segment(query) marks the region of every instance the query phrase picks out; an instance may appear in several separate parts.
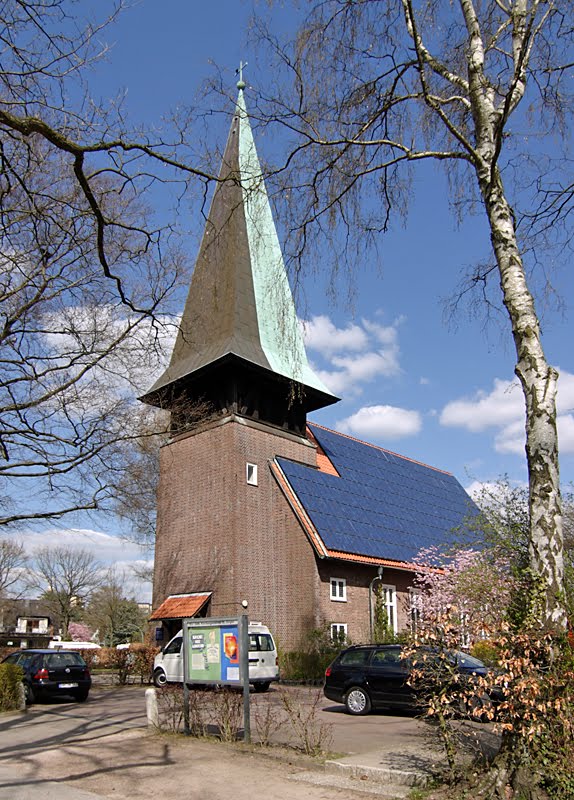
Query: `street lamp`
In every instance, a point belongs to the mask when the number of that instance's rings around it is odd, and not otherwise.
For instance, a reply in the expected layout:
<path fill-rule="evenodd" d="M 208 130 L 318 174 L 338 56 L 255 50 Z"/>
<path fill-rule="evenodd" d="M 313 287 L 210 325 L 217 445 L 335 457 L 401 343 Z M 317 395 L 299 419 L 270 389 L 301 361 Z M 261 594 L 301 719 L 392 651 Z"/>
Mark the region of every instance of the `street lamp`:
<path fill-rule="evenodd" d="M 371 643 L 373 642 L 374 630 L 373 608 L 372 599 L 373 590 L 374 584 L 378 581 L 382 581 L 383 571 L 383 566 L 378 566 L 378 574 L 374 577 L 370 583 L 369 588 L 369 608 L 370 630 L 370 639 Z"/>

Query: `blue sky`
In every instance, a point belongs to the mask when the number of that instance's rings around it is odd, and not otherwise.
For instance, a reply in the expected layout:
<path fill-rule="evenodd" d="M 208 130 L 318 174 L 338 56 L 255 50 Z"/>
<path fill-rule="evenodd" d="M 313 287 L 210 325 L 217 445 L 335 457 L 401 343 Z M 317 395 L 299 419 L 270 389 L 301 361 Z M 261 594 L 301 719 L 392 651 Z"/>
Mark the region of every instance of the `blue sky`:
<path fill-rule="evenodd" d="M 314 414 L 313 420 L 454 473 L 466 488 L 508 474 L 513 481 L 526 481 L 522 393 L 513 380 L 514 351 L 508 321 L 503 317 L 489 327 L 463 313 L 456 319 L 445 320 L 445 301 L 454 294 L 462 268 L 489 256 L 489 235 L 482 218 L 469 218 L 457 227 L 446 203 L 446 182 L 440 170 L 427 166 L 416 173 L 410 215 L 380 242 L 379 259 L 370 263 L 356 277 L 352 302 L 343 286 L 334 304 L 329 299 L 329 276 L 321 273 L 304 278 L 306 338 L 309 358 L 328 386 L 343 399 L 339 404 Z M 193 103 L 203 82 L 214 74 L 214 63 L 230 81 L 230 93 L 234 93 L 234 71 L 240 60 L 249 62 L 248 21 L 254 3 L 237 0 L 215 0 L 211 3 L 182 0 L 139 0 L 103 38 L 112 46 L 106 62 L 95 67 L 90 86 L 92 94 L 105 100 L 124 90 L 124 108 L 131 120 L 160 125 L 162 117 L 181 104 Z M 559 264 L 553 280 L 566 305 L 561 314 L 550 312 L 543 318 L 544 340 L 548 359 L 562 371 L 559 400 L 563 482 L 574 481 L 574 383 L 572 301 L 574 296 L 572 272 Z M 101 531 L 91 531 L 103 553 L 103 537 L 109 537 L 111 560 L 129 561 L 139 555 L 129 547 L 117 554 L 113 522 L 102 520 Z M 261 81 L 265 90 L 265 69 L 246 68 L 247 106 Z M 274 10 L 276 22 L 289 27 L 292 13 L 288 3 Z M 214 137 L 222 148 L 227 127 L 214 117 Z M 199 242 L 190 237 L 189 250 L 192 262 Z M 264 158 L 266 143 L 255 135 L 260 154 Z M 85 7 L 100 8 L 107 4 L 84 2 Z M 80 542 L 88 534 L 76 534 Z"/>

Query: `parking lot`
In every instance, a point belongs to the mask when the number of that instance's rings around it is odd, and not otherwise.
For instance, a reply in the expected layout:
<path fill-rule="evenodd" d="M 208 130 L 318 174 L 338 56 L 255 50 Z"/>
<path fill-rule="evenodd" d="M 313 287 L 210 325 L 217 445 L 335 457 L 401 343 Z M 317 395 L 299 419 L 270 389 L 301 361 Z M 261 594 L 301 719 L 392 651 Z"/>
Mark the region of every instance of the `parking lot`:
<path fill-rule="evenodd" d="M 301 786 L 321 767 L 316 762 L 293 755 L 275 762 L 259 751 L 182 737 L 168 737 L 148 732 L 145 711 L 145 687 L 95 687 L 85 705 L 57 700 L 32 706 L 26 714 L 0 716 L 0 799 L 30 798 L 44 781 L 56 781 L 59 787 L 58 798 L 78 796 L 79 790 L 95 793 L 97 797 L 153 798 L 168 791 L 173 800 L 208 796 L 212 800 L 229 796 L 229 780 L 234 781 L 233 800 L 252 800 L 254 785 L 264 780 L 268 787 L 267 798 L 306 800 L 338 796 L 337 787 Z M 317 722 L 329 726 L 332 734 L 331 749 L 334 758 L 353 763 L 389 764 L 397 769 L 428 766 L 442 755 L 432 727 L 408 716 L 389 715 L 381 712 L 364 717 L 349 717 L 342 707 L 322 698 L 320 689 L 286 687 L 288 691 L 304 708 L 319 694 Z M 280 708 L 282 687 L 273 687 L 267 694 L 251 695 L 254 713 L 269 709 L 272 715 Z M 62 795 L 61 786 L 72 786 L 77 794 Z M 354 796 L 347 785 L 340 793 L 348 798 Z M 30 794 L 17 794 L 20 789 Z"/>

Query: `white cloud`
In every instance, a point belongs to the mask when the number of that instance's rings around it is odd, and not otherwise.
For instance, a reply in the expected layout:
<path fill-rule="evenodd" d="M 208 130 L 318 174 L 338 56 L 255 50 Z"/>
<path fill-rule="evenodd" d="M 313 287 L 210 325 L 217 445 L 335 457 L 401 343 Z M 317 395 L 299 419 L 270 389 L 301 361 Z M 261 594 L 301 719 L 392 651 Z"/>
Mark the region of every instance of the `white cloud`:
<path fill-rule="evenodd" d="M 473 432 L 479 432 L 491 427 L 496 427 L 513 422 L 518 418 L 524 417 L 524 399 L 518 382 L 495 379 L 493 389 L 490 393 L 480 390 L 473 397 L 460 399 L 447 404 L 441 413 L 440 420 L 441 425 L 455 427 L 462 427 Z"/>
<path fill-rule="evenodd" d="M 479 506 L 486 507 L 497 507 L 504 514 L 504 509 L 505 501 L 512 501 L 513 496 L 516 489 L 525 491 L 527 497 L 528 484 L 521 481 L 511 481 L 507 483 L 507 480 L 485 481 L 474 480 L 465 490 L 469 495 Z"/>
<path fill-rule="evenodd" d="M 492 390 L 488 392 L 481 390 L 471 396 L 452 401 L 445 406 L 440 415 L 440 423 L 445 426 L 464 428 L 472 432 L 482 432 L 489 429 L 495 429 L 494 444 L 497 453 L 524 455 L 525 433 L 525 418 L 524 397 L 518 380 L 508 381 L 495 379 Z M 557 420 L 560 451 L 565 454 L 574 453 L 574 416 L 571 412 L 574 408 L 574 375 L 563 370 L 559 378 L 557 401 Z"/>
<path fill-rule="evenodd" d="M 366 332 L 356 324 L 350 324 L 345 328 L 337 328 L 325 314 L 313 317 L 307 321 L 302 321 L 304 340 L 307 348 L 327 354 L 344 351 L 359 351 L 368 346 L 368 337 Z"/>
<path fill-rule="evenodd" d="M 564 453 L 574 453 L 574 414 L 568 414 L 558 416 L 558 423 L 559 445 L 560 451 Z"/>
<path fill-rule="evenodd" d="M 421 430 L 422 420 L 419 412 L 386 405 L 365 406 L 351 416 L 337 423 L 337 429 L 342 432 L 358 435 L 362 438 L 373 439 L 397 439 L 417 434 Z"/>
<path fill-rule="evenodd" d="M 525 455 L 525 429 L 524 420 L 518 420 L 502 427 L 497 433 L 495 437 L 495 451 L 502 454 L 506 454 Z"/>
<path fill-rule="evenodd" d="M 96 379 L 111 393 L 119 395 L 127 392 L 131 396 L 147 391 L 168 365 L 181 317 L 162 315 L 152 320 L 147 317 L 131 319 L 118 313 L 116 308 L 108 305 L 96 306 L 86 306 L 71 307 L 57 314 L 45 315 L 44 322 L 46 332 L 44 338 L 53 355 L 58 356 L 63 367 L 72 363 L 78 371 L 83 365 L 95 363 L 97 355 L 105 352 L 105 356 L 75 387 L 75 391 Z M 82 348 L 85 344 L 85 353 L 82 357 Z"/>
<path fill-rule="evenodd" d="M 392 377 L 401 373 L 399 357 L 398 329 L 404 318 L 400 317 L 391 325 L 385 326 L 367 319 L 362 319 L 360 324 L 350 324 L 343 328 L 337 328 L 327 316 L 322 315 L 302 322 L 306 347 L 316 355 L 314 369 L 325 384 L 334 393 L 345 397 L 362 393 L 362 384 L 372 381 L 380 376 Z"/>
<path fill-rule="evenodd" d="M 134 596 L 136 600 L 148 603 L 151 599 L 151 583 L 135 578 L 132 571 L 134 566 L 141 568 L 153 562 L 142 553 L 142 548 L 119 537 L 104 532 L 87 529 L 53 529 L 41 531 L 23 531 L 16 538 L 23 544 L 27 554 L 33 558 L 35 551 L 42 547 L 64 547 L 72 549 L 84 549 L 92 553 L 95 559 L 102 564 L 104 570 L 114 567 L 117 573 L 125 577 L 124 588 L 126 596 Z"/>

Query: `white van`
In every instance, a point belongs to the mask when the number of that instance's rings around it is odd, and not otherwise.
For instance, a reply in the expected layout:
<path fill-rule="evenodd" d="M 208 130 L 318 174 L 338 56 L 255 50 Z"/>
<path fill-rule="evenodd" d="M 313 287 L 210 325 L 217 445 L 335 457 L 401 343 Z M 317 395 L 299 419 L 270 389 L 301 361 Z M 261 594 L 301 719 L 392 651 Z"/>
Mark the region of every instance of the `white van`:
<path fill-rule="evenodd" d="M 254 687 L 255 691 L 264 692 L 268 690 L 271 682 L 279 680 L 278 655 L 272 635 L 267 627 L 258 622 L 250 622 L 248 627 L 249 641 L 249 678 Z M 179 631 L 162 649 L 160 653 L 154 658 L 153 679 L 154 683 L 158 688 L 169 682 L 183 683 L 182 631 Z"/>

